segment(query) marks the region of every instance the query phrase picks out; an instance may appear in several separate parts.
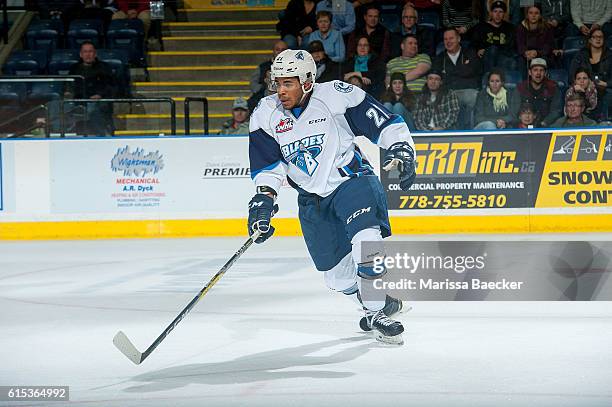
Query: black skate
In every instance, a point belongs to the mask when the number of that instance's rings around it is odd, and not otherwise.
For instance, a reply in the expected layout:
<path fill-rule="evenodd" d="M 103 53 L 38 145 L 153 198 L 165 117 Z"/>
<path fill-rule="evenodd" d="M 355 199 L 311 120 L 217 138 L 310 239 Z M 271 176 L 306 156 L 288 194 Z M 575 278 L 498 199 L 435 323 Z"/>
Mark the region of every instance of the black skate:
<path fill-rule="evenodd" d="M 398 313 L 410 310 L 409 305 L 406 310 L 402 301 L 394 298 L 387 295 L 385 301 L 385 305 L 383 311 L 386 316 L 390 317 Z M 360 328 L 364 331 L 368 332 L 372 330 L 368 323 L 367 319 L 364 315 L 359 322 Z"/>
<path fill-rule="evenodd" d="M 371 330 L 374 330 L 376 340 L 387 344 L 402 345 L 403 343 L 403 339 L 402 334 L 404 330 L 403 326 L 400 322 L 390 318 L 384 314 L 383 310 L 375 311 L 377 312 L 366 310 L 366 319 Z"/>

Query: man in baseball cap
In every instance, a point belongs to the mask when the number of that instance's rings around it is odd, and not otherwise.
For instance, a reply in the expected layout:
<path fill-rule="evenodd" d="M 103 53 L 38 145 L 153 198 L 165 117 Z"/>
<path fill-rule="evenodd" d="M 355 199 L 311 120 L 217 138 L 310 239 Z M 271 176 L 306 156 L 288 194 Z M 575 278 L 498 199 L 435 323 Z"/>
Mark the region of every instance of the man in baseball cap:
<path fill-rule="evenodd" d="M 529 103 L 533 106 L 536 117 L 536 127 L 549 127 L 562 113 L 561 95 L 557 83 L 547 78 L 547 63 L 545 59 L 541 58 L 535 58 L 530 61 L 528 73 L 529 78 L 518 85 L 516 90 L 520 96 L 521 103 Z"/>
<path fill-rule="evenodd" d="M 220 134 L 249 134 L 249 121 L 248 123 L 249 116 L 248 103 L 243 97 L 239 97 L 234 100 L 232 106 L 232 118 L 224 123 L 221 130 Z"/>
<path fill-rule="evenodd" d="M 505 20 L 507 9 L 507 4 L 503 1 L 494 1 L 490 7 L 489 16 L 488 20 L 480 23 L 474 28 L 473 39 L 473 45 L 477 51 L 478 55 L 482 58 L 484 71 L 489 72 L 496 67 L 503 67 L 506 69 L 516 69 L 515 35 L 516 29 L 512 24 Z"/>

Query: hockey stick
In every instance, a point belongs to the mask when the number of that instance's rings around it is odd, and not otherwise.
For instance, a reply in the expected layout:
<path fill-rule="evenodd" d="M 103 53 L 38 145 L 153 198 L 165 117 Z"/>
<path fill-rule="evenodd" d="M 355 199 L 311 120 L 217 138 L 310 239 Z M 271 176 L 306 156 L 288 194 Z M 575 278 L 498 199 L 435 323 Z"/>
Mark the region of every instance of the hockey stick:
<path fill-rule="evenodd" d="M 262 232 L 256 231 L 225 264 L 200 291 L 165 329 L 153 343 L 143 352 L 139 352 L 126 335 L 120 330 L 113 338 L 114 345 L 129 359 L 137 365 L 142 363 L 194 307 L 199 301 L 221 278 L 234 263 L 253 243 L 260 235 Z"/>

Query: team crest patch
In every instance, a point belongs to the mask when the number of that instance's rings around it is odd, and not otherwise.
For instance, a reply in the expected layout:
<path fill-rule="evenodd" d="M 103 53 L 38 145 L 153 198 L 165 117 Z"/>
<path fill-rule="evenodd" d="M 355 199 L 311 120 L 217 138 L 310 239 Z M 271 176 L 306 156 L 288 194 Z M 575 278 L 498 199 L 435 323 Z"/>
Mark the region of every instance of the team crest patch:
<path fill-rule="evenodd" d="M 304 56 L 302 51 L 298 52 L 295 56 L 296 59 L 300 60 L 304 60 Z"/>
<path fill-rule="evenodd" d="M 280 122 L 276 125 L 275 129 L 276 133 L 283 133 L 292 130 L 293 126 L 294 123 L 292 119 L 287 117 L 280 120 Z"/>
<path fill-rule="evenodd" d="M 309 136 L 285 145 L 281 146 L 281 151 L 287 162 L 290 162 L 307 175 L 312 176 L 317 168 L 319 164 L 316 157 L 322 152 L 323 144 L 324 134 L 316 134 L 318 135 Z"/>
<path fill-rule="evenodd" d="M 338 91 L 344 93 L 348 93 L 352 91 L 353 90 L 353 86 L 354 85 L 339 81 L 334 83 L 334 88 Z"/>

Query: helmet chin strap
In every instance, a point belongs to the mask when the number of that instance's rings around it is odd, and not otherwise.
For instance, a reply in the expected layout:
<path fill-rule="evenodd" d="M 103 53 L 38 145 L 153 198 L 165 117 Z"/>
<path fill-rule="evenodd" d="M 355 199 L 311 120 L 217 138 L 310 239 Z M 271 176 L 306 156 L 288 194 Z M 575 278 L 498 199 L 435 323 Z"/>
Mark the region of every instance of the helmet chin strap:
<path fill-rule="evenodd" d="M 305 89 L 306 81 L 305 83 L 301 85 L 301 86 L 303 93 L 303 94 L 300 100 L 296 106 L 294 107 L 302 106 L 308 95 L 312 91 L 314 87 L 314 83 L 310 82 L 311 85 L 309 89 L 307 90 Z"/>

